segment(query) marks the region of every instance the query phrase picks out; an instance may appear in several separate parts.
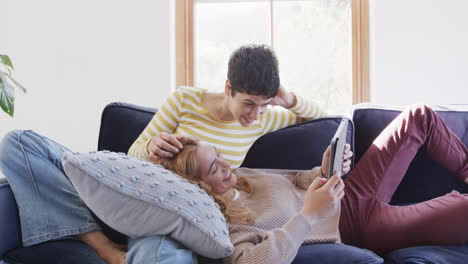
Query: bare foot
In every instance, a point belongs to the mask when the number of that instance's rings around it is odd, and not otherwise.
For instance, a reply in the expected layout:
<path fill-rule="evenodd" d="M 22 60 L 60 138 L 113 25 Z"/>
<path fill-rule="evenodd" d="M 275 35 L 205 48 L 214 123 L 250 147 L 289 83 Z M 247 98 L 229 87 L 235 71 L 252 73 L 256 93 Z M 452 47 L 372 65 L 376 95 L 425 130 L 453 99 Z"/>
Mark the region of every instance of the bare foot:
<path fill-rule="evenodd" d="M 468 178 L 465 178 L 464 182 L 467 184 L 468 184 Z"/>

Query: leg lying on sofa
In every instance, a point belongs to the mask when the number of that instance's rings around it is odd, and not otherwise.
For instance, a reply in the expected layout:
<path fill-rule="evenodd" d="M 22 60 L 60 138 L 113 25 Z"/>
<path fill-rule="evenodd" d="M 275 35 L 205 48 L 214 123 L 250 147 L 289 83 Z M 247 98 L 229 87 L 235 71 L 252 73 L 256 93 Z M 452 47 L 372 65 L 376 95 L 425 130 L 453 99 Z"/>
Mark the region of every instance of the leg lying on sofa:
<path fill-rule="evenodd" d="M 101 232 L 98 225 L 64 173 L 61 161 L 62 153 L 70 150 L 57 143 L 32 131 L 12 131 L 5 136 L 0 145 L 0 167 L 7 178 L 18 205 L 21 226 L 23 246 L 29 246 L 65 237 L 76 235 L 97 251 L 98 255 L 109 263 L 125 263 L 125 253 L 121 250 Z"/>
<path fill-rule="evenodd" d="M 377 138 L 369 148 L 359 163 L 346 180 L 346 195 L 343 201 L 343 212 L 340 224 L 340 228 L 344 242 L 361 247 L 368 248 L 379 253 L 385 253 L 399 248 L 422 245 L 462 245 L 468 242 L 468 226 L 465 222 L 468 218 L 468 195 L 455 192 L 421 203 L 408 206 L 389 206 L 390 199 L 403 178 L 408 167 L 419 148 L 424 148 L 430 157 L 449 170 L 455 176 L 464 181 L 468 178 L 468 151 L 464 143 L 449 130 L 435 112 L 425 106 L 419 106 L 406 111 L 399 115 Z"/>

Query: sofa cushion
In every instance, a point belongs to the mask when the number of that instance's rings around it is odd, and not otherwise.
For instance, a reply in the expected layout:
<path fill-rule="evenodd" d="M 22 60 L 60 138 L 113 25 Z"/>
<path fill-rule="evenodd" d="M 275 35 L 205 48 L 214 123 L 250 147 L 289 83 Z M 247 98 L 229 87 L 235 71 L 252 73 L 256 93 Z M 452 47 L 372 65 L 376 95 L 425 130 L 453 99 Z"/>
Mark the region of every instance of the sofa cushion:
<path fill-rule="evenodd" d="M 410 165 L 404 178 L 393 196 L 391 203 L 395 205 L 422 202 L 443 195 L 453 190 L 457 190 L 463 193 L 468 193 L 468 186 L 449 174 L 447 170 L 439 165 L 427 156 L 424 150 L 420 150 Z M 405 107 L 394 107 L 371 104 L 361 104 L 355 106 L 353 112 L 353 119 L 355 127 L 355 139 L 356 143 L 355 160 L 357 164 L 360 159 L 373 141 L 380 133 Z M 452 106 L 431 106 L 439 115 L 453 132 L 468 146 L 468 105 L 454 105 Z"/>
<path fill-rule="evenodd" d="M 153 108 L 145 107 L 124 103 L 115 102 L 107 105 L 102 112 L 98 144 L 98 150 L 108 150 L 116 152 L 123 152 L 127 153 L 129 148 L 142 132 L 151 119 L 154 115 L 157 109 Z"/>
<path fill-rule="evenodd" d="M 16 264 L 65 264 L 63 263 L 72 264 L 106 264 L 96 253 L 94 249 L 91 248 L 79 240 L 71 238 L 69 239 L 63 239 L 39 244 L 23 248 L 17 248 L 7 253 L 2 260 L 7 263 Z"/>
<path fill-rule="evenodd" d="M 325 150 L 328 146 L 340 123 L 342 117 L 328 117 L 313 120 L 298 124 L 264 135 L 255 142 L 247 154 L 242 166 L 244 167 L 257 168 L 292 169 L 310 169 L 313 167 L 321 165 L 322 157 Z M 348 123 L 347 143 L 351 145 L 351 150 L 354 151 L 354 133 L 353 122 Z"/>
<path fill-rule="evenodd" d="M 12 249 L 21 245 L 20 226 L 19 222 L 17 205 L 12 192 L 5 178 L 0 178 L 0 259 L 4 253 Z"/>
<path fill-rule="evenodd" d="M 466 264 L 468 257 L 468 246 L 416 246 L 412 247 L 399 249 L 389 253 L 385 257 L 385 262 L 383 262 L 387 264 L 418 263 L 426 263 L 449 264 Z"/>
<path fill-rule="evenodd" d="M 173 239 L 201 255 L 214 258 L 224 257 L 232 253 L 233 246 L 230 241 L 226 221 L 217 204 L 212 197 L 197 185 L 191 183 L 161 166 L 128 156 L 123 153 L 118 153 L 107 151 L 84 153 L 65 153 L 62 160 L 65 171 L 86 205 L 102 220 L 111 227 L 118 231 L 131 237 L 141 237 L 155 235 L 168 235 Z"/>

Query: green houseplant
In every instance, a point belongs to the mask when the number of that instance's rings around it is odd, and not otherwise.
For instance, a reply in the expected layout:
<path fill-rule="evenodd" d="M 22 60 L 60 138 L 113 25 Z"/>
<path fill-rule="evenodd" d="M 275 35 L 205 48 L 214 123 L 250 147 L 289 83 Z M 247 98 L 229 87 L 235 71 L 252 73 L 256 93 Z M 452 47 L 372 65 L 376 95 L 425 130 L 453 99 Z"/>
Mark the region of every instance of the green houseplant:
<path fill-rule="evenodd" d="M 12 78 L 12 73 L 14 69 L 12 62 L 8 55 L 4 55 L 0 54 L 0 106 L 4 112 L 13 117 L 14 113 L 14 105 L 15 97 L 14 95 L 15 89 L 18 89 L 25 93 L 26 93 L 26 89 L 22 85 Z"/>

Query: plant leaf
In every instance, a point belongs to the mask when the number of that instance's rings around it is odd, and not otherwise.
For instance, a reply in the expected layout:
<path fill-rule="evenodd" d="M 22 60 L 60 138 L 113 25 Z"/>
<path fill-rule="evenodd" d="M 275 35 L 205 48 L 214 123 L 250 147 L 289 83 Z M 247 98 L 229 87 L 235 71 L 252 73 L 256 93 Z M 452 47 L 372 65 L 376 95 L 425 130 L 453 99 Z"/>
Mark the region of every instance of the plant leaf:
<path fill-rule="evenodd" d="M 11 77 L 12 76 L 6 73 L 4 74 L 15 84 L 13 85 L 16 89 L 17 88 L 23 92 L 23 93 L 27 93 L 27 91 L 21 84 Z"/>
<path fill-rule="evenodd" d="M 0 54 L 0 61 L 2 61 L 2 63 L 8 66 L 12 69 L 14 69 L 12 62 L 8 55 L 4 55 Z"/>
<path fill-rule="evenodd" d="M 14 89 L 6 80 L 5 74 L 2 72 L 0 72 L 0 106 L 4 112 L 8 114 L 12 117 L 13 117 L 14 113 Z"/>
<path fill-rule="evenodd" d="M 11 59 L 6 55 L 1 55 L 0 53 L 0 71 L 5 71 L 5 69 L 7 73 L 12 74 L 13 70 L 13 65 Z"/>

